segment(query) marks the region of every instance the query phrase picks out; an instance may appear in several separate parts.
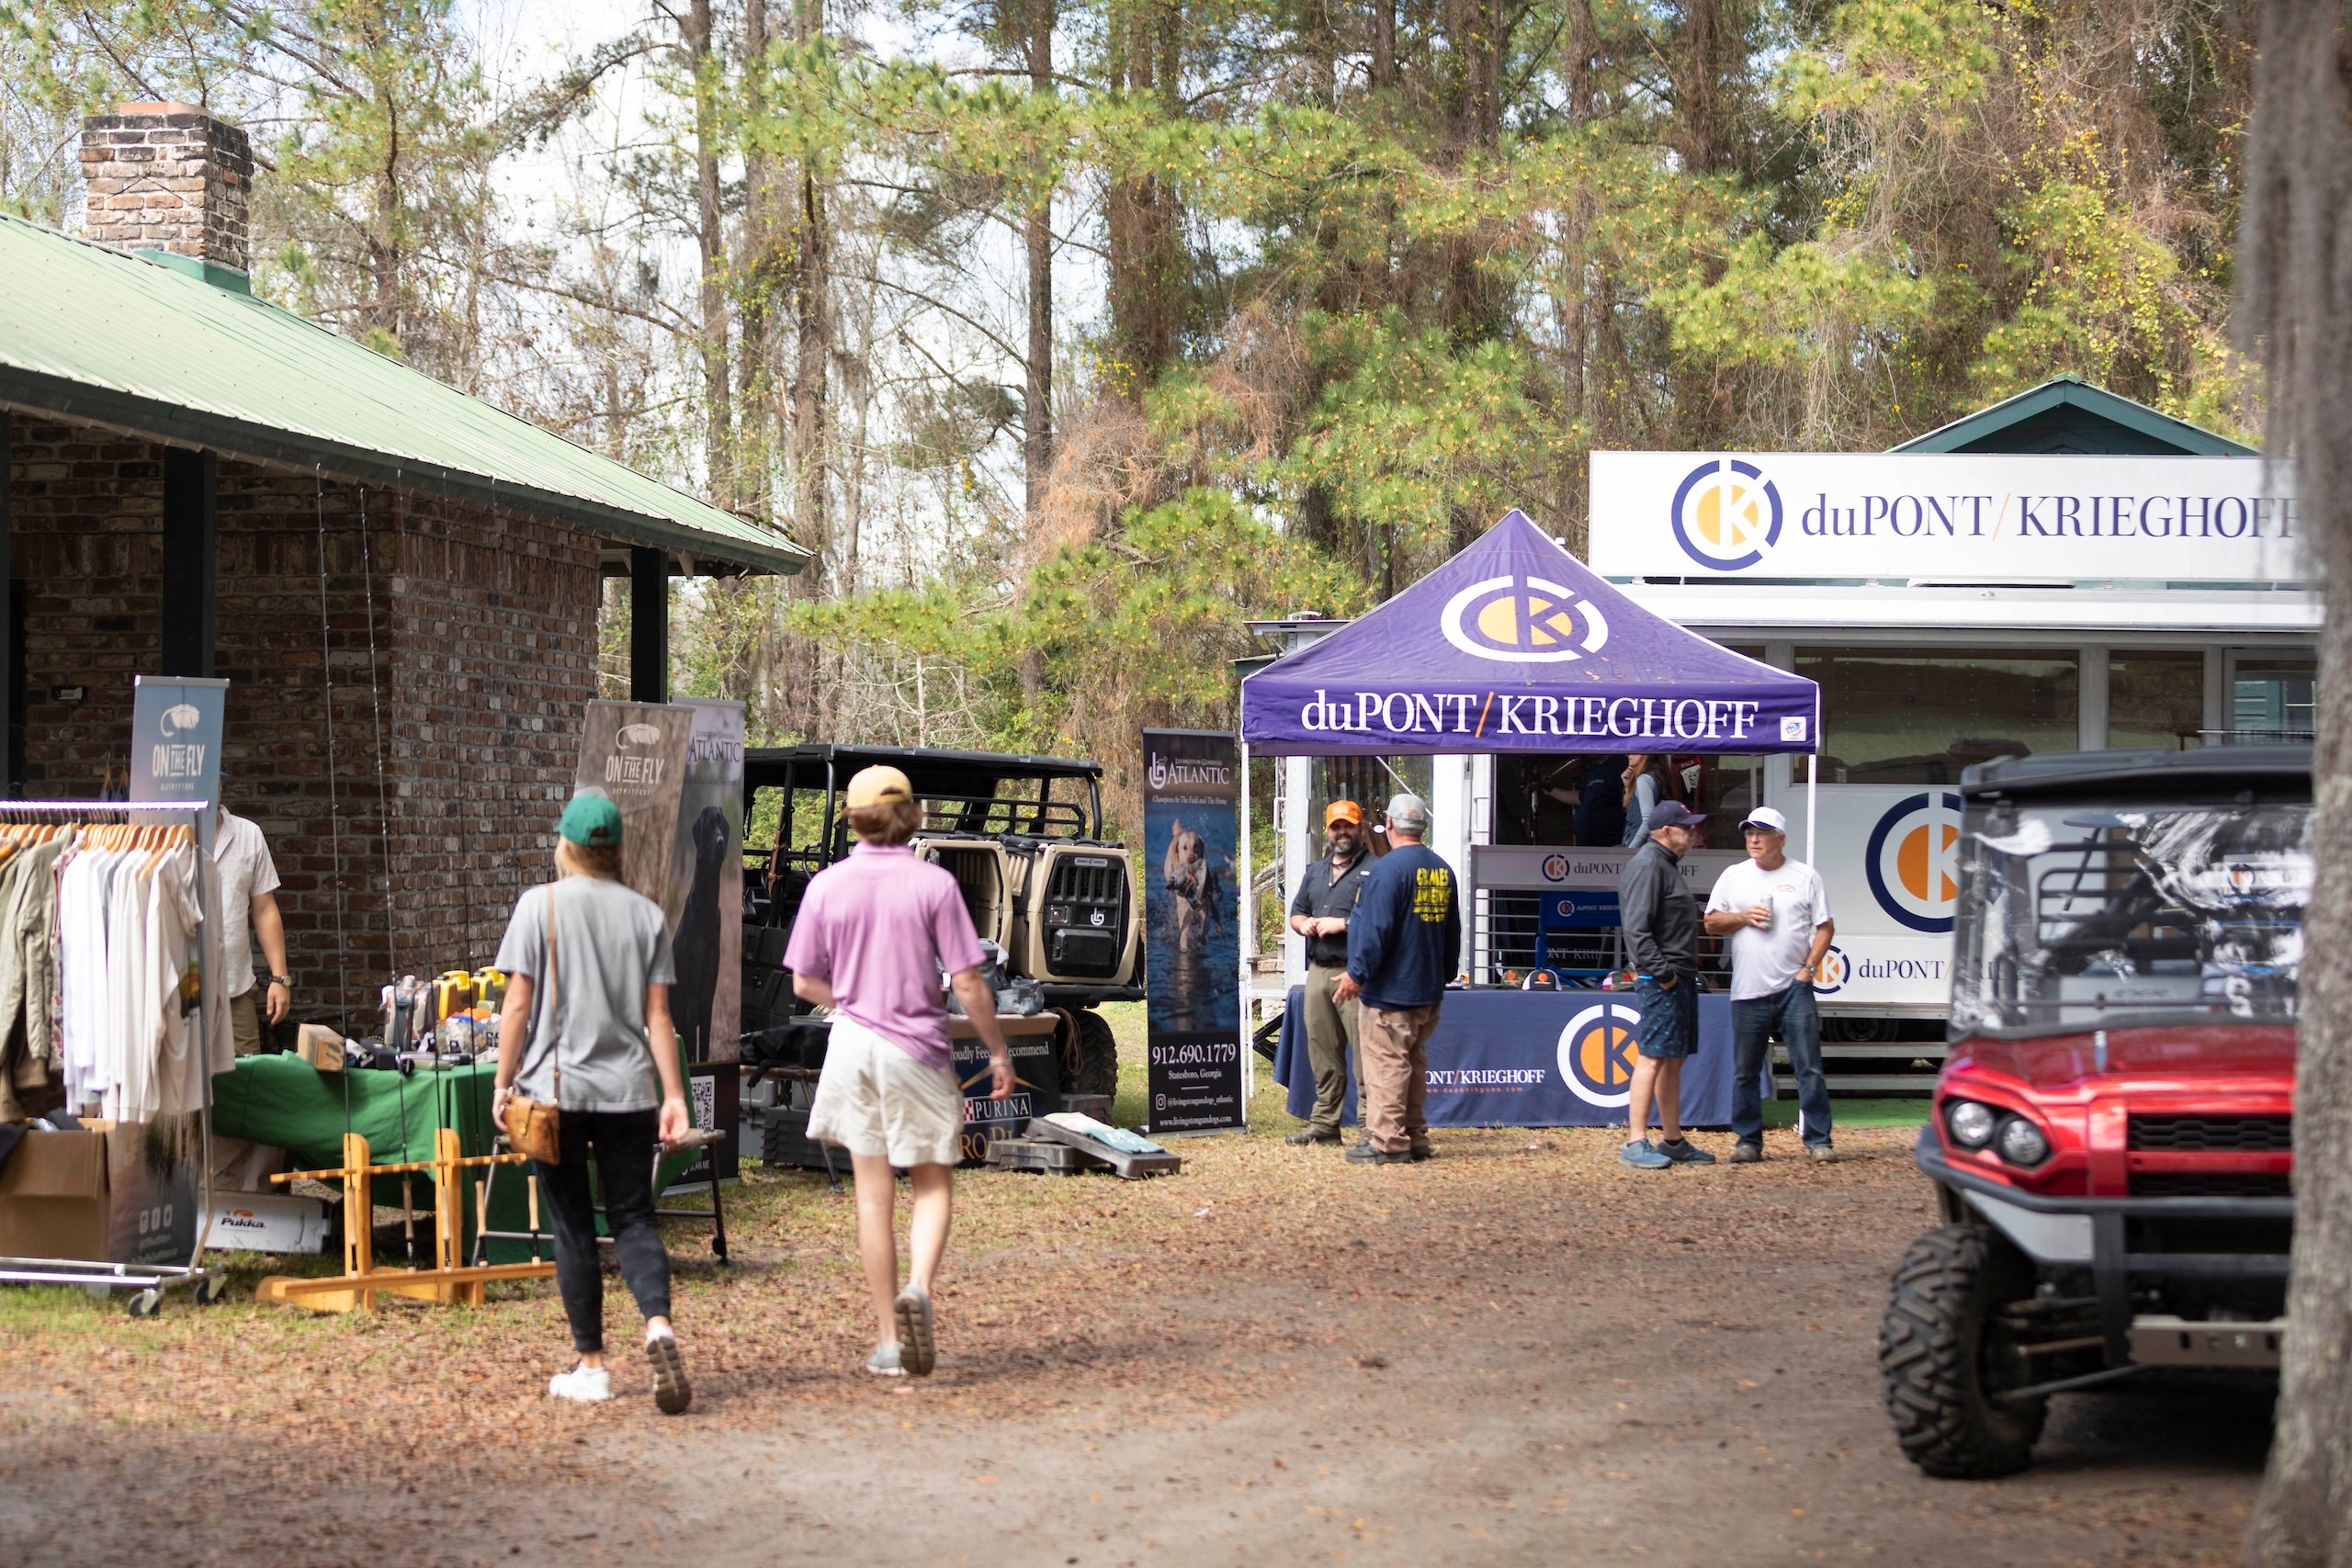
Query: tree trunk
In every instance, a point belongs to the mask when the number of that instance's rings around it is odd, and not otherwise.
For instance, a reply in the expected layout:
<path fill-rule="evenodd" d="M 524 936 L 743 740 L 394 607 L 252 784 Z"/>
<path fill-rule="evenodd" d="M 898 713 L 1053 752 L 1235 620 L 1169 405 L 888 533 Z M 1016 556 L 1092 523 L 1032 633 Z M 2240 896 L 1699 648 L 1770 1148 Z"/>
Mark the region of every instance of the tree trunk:
<path fill-rule="evenodd" d="M 1050 477 L 1053 451 L 1052 194 L 1049 186 L 1034 193 L 1023 223 L 1025 250 L 1028 321 L 1024 411 L 1025 511 L 1033 527 L 1037 520 Z M 1052 44 L 1056 15 L 1055 0 L 1031 0 L 1026 18 L 1026 52 L 1032 92 L 1044 96 L 1054 92 Z"/>
<path fill-rule="evenodd" d="M 1562 230 L 1563 276 L 1561 291 L 1562 411 L 1589 451 L 1595 439 L 1588 369 L 1589 355 L 1589 299 L 1593 271 L 1587 254 L 1594 207 L 1587 182 L 1581 181 L 1566 200 Z M 1566 62 L 1567 113 L 1571 125 L 1580 136 L 1589 130 L 1594 106 L 1592 66 L 1597 50 L 1596 27 L 1590 0 L 1570 0 Z M 1588 536 L 1589 507 L 1585 491 L 1586 463 L 1561 464 L 1562 488 L 1555 525 L 1581 555 Z"/>
<path fill-rule="evenodd" d="M 789 460 L 792 479 L 792 528 L 797 540 L 818 554 L 795 582 L 796 591 L 806 596 L 816 593 L 823 575 L 831 532 L 829 471 L 830 456 L 829 374 L 833 347 L 828 192 L 812 162 L 803 161 L 796 181 L 792 278 L 795 348 L 790 390 Z M 806 47 L 822 37 L 826 22 L 823 0 L 795 0 L 794 41 Z"/>
<path fill-rule="evenodd" d="M 692 0 L 684 28 L 687 63 L 694 78 L 697 234 L 700 261 L 701 358 L 704 371 L 706 409 L 706 457 L 710 495 L 718 505 L 733 505 L 732 420 L 726 253 L 719 176 L 716 95 L 718 85 L 710 79 L 714 44 L 712 0 Z"/>
<path fill-rule="evenodd" d="M 2341 415 L 2352 389 L 2352 84 L 2348 84 L 2345 10 L 2331 0 L 2265 0 L 2241 241 L 2239 336 L 2249 359 L 2266 367 L 2269 452 L 2291 457 L 2303 536 L 2324 586 L 2314 773 L 2317 880 L 2306 908 L 2294 1115 L 2296 1222 L 2277 1431 L 2244 1558 L 2254 1568 L 2318 1568 L 2352 1562 L 2352 855 L 2346 847 L 2352 831 L 2352 431 Z"/>
<path fill-rule="evenodd" d="M 381 104 L 387 133 L 383 159 L 375 182 L 375 211 L 369 243 L 373 292 L 368 325 L 401 347 L 401 230 L 403 224 L 400 164 L 402 152 L 399 106 L 386 98 Z"/>
<path fill-rule="evenodd" d="M 1374 26 L 1372 75 L 1373 86 L 1377 92 L 1385 93 L 1394 88 L 1396 81 L 1396 0 L 1374 0 Z"/>
<path fill-rule="evenodd" d="M 778 165 L 774 154 L 754 149 L 746 153 L 744 208 L 745 275 L 738 303 L 737 400 L 734 473 L 739 508 L 765 520 L 772 515 L 770 479 L 775 456 L 775 318 L 781 276 L 787 262 L 780 243 Z M 766 0 L 746 0 L 744 13 L 744 106 L 748 118 L 755 124 L 766 115 L 763 59 L 772 40 Z"/>

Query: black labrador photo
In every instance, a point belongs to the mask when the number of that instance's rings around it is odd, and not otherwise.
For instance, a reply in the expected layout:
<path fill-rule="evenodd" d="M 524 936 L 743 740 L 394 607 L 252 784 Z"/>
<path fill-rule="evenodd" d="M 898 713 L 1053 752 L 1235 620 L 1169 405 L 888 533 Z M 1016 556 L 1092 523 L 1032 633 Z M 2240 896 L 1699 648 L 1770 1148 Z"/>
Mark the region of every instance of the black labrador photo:
<path fill-rule="evenodd" d="M 671 991 L 672 1016 L 678 1035 L 690 1061 L 708 1061 L 720 948 L 720 881 L 727 865 L 728 821 L 721 807 L 706 807 L 694 823 L 692 839 L 695 853 L 694 879 L 673 943 L 677 979 Z"/>

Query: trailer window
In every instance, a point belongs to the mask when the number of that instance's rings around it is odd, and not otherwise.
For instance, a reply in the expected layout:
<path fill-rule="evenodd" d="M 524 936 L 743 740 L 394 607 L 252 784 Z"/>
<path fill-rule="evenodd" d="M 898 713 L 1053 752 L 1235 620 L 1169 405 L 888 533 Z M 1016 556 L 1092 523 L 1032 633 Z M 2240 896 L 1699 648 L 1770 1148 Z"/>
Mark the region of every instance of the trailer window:
<path fill-rule="evenodd" d="M 1819 684 L 1825 727 L 1821 781 L 1829 784 L 1951 784 L 1967 766 L 1996 757 L 2079 749 L 2079 671 L 2077 655 L 2066 650 L 1908 652 L 1890 649 L 1798 649 L 1795 670 Z"/>
<path fill-rule="evenodd" d="M 2241 658 L 2236 664 L 2233 695 L 2232 732 L 2225 739 L 2233 743 L 2291 743 L 2311 740 L 2315 728 L 2316 663 L 2309 659 Z"/>
<path fill-rule="evenodd" d="M 2116 651 L 2110 657 L 2109 747 L 2118 749 L 2147 748 L 2186 750 L 2198 746 L 2203 724 L 2204 655 L 2200 652 Z"/>

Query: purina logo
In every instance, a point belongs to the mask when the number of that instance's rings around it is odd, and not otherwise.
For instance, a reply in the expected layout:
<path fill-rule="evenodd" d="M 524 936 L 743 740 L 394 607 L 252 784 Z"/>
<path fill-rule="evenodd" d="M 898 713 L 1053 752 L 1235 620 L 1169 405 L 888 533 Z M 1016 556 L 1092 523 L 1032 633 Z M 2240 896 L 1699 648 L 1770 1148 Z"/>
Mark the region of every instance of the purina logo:
<path fill-rule="evenodd" d="M 1671 524 L 1678 544 L 1693 561 L 1714 571 L 1738 571 L 1758 564 L 1780 538 L 1783 521 L 1782 502 L 1776 486 L 1753 464 L 1741 458 L 1713 458 L 1698 466 L 1682 480 L 1671 502 Z"/>
<path fill-rule="evenodd" d="M 1473 656 L 1508 663 L 1544 663 L 1572 660 L 1602 649 L 1610 631 L 1598 607 L 1581 599 L 1567 586 L 1534 576 L 1504 575 L 1482 580 L 1456 592 L 1441 613 L 1440 629 L 1451 645 Z"/>
<path fill-rule="evenodd" d="M 1602 1109 L 1623 1109 L 1630 1104 L 1632 1077 L 1641 1022 L 1640 1011 L 1627 1003 L 1612 1000 L 1584 1010 L 1572 1018 L 1558 1038 L 1557 1063 L 1570 1090 L 1588 1103 Z"/>
<path fill-rule="evenodd" d="M 1920 932 L 1941 935 L 1953 930 L 1957 896 L 1957 864 L 1962 802 L 1956 792 L 1931 790 L 1905 797 L 1888 809 L 1875 824 L 1865 848 L 1864 866 L 1871 892 L 1882 907 L 1900 923 Z"/>

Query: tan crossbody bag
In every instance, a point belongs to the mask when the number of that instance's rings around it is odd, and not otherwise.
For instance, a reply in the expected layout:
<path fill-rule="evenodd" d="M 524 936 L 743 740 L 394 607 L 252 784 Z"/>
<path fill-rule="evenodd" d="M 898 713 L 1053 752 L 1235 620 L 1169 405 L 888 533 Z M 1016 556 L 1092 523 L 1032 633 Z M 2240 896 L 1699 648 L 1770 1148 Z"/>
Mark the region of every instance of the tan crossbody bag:
<path fill-rule="evenodd" d="M 505 1110 L 505 1127 L 511 1148 L 535 1160 L 553 1166 L 560 1160 L 560 1031 L 557 1027 L 557 965 L 554 910 L 555 885 L 549 885 L 547 904 L 547 994 L 542 1016 L 547 1019 L 553 1100 L 544 1101 L 528 1097 L 516 1087 L 510 1089 Z"/>

